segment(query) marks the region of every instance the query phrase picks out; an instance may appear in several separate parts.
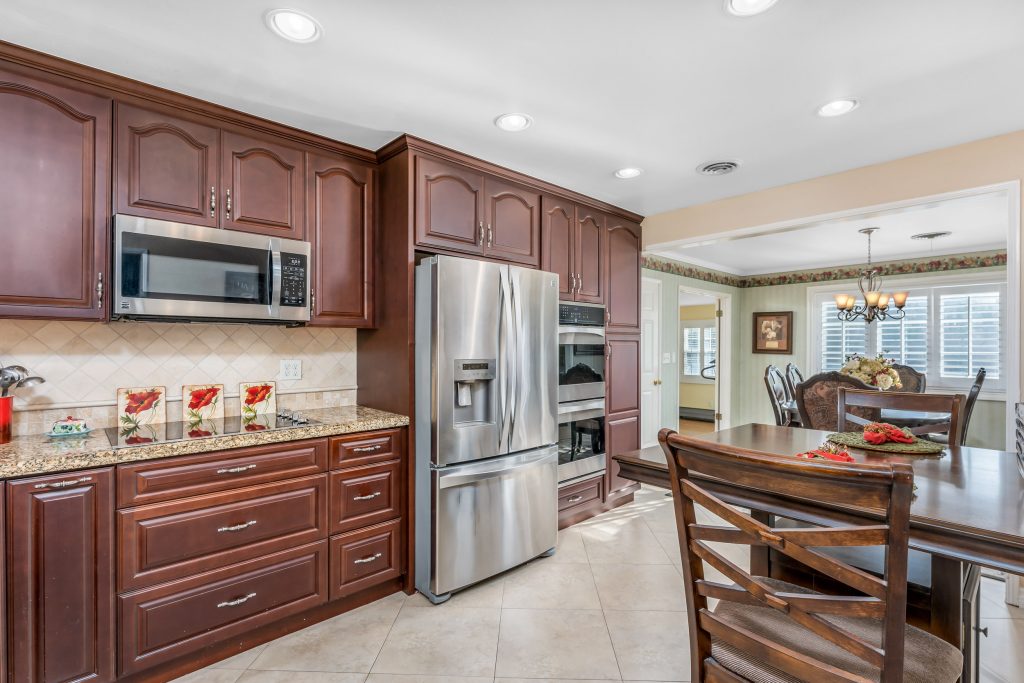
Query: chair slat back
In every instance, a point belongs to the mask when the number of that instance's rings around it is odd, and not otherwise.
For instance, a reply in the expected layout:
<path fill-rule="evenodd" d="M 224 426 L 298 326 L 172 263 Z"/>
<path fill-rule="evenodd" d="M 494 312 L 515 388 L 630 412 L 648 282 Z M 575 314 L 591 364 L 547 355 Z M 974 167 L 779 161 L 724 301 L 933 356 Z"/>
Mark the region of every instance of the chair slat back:
<path fill-rule="evenodd" d="M 802 373 L 794 363 L 790 362 L 785 366 L 785 375 L 790 392 L 791 395 L 795 397 L 795 387 L 804 381 Z"/>
<path fill-rule="evenodd" d="M 693 668 L 691 681 L 721 680 L 721 666 L 712 656 L 713 641 L 742 651 L 801 680 L 863 682 L 863 678 L 793 650 L 762 634 L 755 634 L 708 610 L 708 597 L 779 611 L 810 632 L 878 668 L 882 683 L 902 681 L 910 502 L 912 498 L 913 472 L 905 462 L 876 465 L 814 462 L 748 450 L 680 435 L 665 428 L 658 436 L 668 461 L 685 579 Z M 716 479 L 727 479 L 731 485 L 749 486 L 775 494 L 830 503 L 838 502 L 884 510 L 884 524 L 776 530 L 722 500 L 712 492 Z M 823 573 L 862 594 L 852 595 L 824 595 L 781 592 L 717 552 L 709 543 L 735 543 L 752 546 L 767 546 Z M 883 580 L 814 549 L 818 546 L 887 546 Z M 821 615 L 881 618 L 883 624 L 882 646 L 864 641 Z M 697 523 L 695 509 L 698 503 L 733 526 L 727 527 Z M 704 562 L 734 582 L 730 585 L 705 580 Z"/>
<path fill-rule="evenodd" d="M 869 390 L 861 390 L 841 387 L 838 392 L 838 410 L 839 418 L 838 431 L 853 431 L 869 422 L 852 411 L 857 408 L 864 409 L 885 409 L 948 414 L 950 419 L 939 422 L 932 422 L 911 427 L 910 431 L 915 434 L 948 434 L 950 444 L 959 444 L 961 439 L 964 407 L 966 400 L 964 394 L 926 394 L 902 392 L 885 392 Z"/>
<path fill-rule="evenodd" d="M 767 366 L 764 377 L 765 383 L 776 422 L 777 426 L 783 426 L 787 425 L 789 421 L 788 416 L 783 404 L 791 399 L 791 395 L 787 388 L 785 378 L 781 370 L 776 366 L 771 364 Z"/>
<path fill-rule="evenodd" d="M 965 445 L 971 418 L 977 400 L 987 375 L 986 368 L 980 368 L 978 372 L 974 383 L 969 391 L 963 413 L 962 427 L 959 445 Z"/>

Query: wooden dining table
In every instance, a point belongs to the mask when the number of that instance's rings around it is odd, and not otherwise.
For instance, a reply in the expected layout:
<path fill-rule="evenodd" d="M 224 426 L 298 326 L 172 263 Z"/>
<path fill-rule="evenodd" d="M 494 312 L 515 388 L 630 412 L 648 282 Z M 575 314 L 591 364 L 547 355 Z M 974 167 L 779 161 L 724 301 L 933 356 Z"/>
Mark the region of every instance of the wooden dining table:
<path fill-rule="evenodd" d="M 911 463 L 917 488 L 911 507 L 910 547 L 928 554 L 931 560 L 931 632 L 968 651 L 977 652 L 969 644 L 977 638 L 962 639 L 962 598 L 969 573 L 982 566 L 1024 576 L 1024 478 L 1018 471 L 1016 453 L 970 447 L 950 446 L 939 456 L 908 456 L 850 449 L 850 453 L 858 462 L 879 463 L 894 461 Z M 863 524 L 867 519 L 881 519 L 881 512 L 778 495 L 718 479 L 707 479 L 703 485 L 727 502 L 749 508 L 768 521 L 774 516 L 818 525 Z M 828 432 L 763 424 L 749 424 L 699 436 L 702 440 L 788 457 L 817 448 L 826 441 Z M 670 486 L 666 456 L 659 445 L 613 456 L 622 477 L 665 488 Z M 752 549 L 751 572 L 771 576 L 770 554 L 763 549 Z"/>

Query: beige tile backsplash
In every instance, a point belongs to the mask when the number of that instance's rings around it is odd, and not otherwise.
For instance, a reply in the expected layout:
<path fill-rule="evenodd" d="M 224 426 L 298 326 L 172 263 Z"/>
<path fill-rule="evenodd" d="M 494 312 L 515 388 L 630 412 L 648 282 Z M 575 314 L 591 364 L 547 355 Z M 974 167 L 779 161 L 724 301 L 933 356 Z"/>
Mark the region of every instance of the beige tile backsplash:
<path fill-rule="evenodd" d="M 309 328 L 287 328 L 272 326 L 126 322 L 98 323 L 0 319 L 0 363 L 19 363 L 47 380 L 44 384 L 16 391 L 14 434 L 29 434 L 45 431 L 56 418 L 74 413 L 98 427 L 113 426 L 117 387 L 166 385 L 168 420 L 179 419 L 182 384 L 220 383 L 225 385 L 225 415 L 238 414 L 238 383 L 248 381 L 277 380 L 280 406 L 293 409 L 348 405 L 355 403 L 356 373 L 356 331 L 349 329 Z M 302 380 L 284 381 L 277 378 L 281 359 L 301 359 Z"/>

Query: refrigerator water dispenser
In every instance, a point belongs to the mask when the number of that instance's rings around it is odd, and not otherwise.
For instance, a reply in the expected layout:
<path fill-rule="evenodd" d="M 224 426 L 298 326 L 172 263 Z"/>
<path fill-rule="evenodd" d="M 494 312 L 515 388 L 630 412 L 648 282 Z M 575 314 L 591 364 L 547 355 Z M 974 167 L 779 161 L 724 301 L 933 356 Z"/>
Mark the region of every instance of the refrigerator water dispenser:
<path fill-rule="evenodd" d="M 494 423 L 492 400 L 492 384 L 496 377 L 495 368 L 495 359 L 456 359 L 454 363 L 455 401 L 453 408 L 455 425 L 471 423 Z"/>

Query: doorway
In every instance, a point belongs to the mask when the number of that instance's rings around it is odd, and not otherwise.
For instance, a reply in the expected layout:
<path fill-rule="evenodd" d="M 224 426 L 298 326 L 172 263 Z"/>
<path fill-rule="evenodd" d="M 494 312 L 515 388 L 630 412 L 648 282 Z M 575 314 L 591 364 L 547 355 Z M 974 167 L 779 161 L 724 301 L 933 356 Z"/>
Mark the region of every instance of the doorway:
<path fill-rule="evenodd" d="M 640 308 L 641 334 L 640 386 L 641 408 L 641 448 L 657 444 L 657 435 L 662 425 L 662 407 L 665 393 L 663 389 L 664 379 L 662 375 L 662 331 L 661 327 L 662 283 L 659 279 L 644 277 L 641 283 L 641 304 Z"/>

